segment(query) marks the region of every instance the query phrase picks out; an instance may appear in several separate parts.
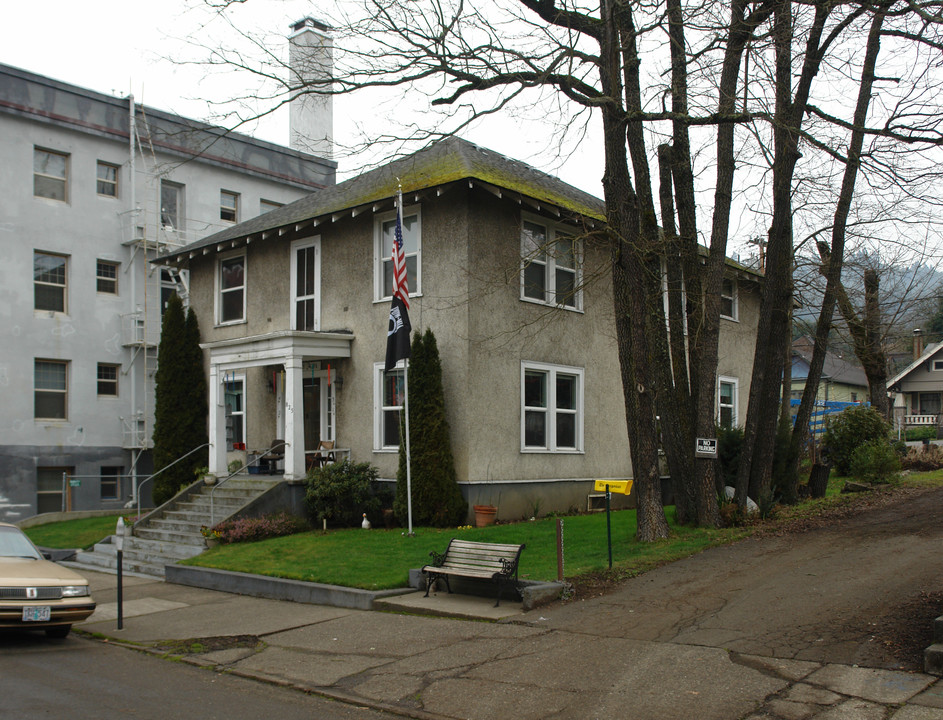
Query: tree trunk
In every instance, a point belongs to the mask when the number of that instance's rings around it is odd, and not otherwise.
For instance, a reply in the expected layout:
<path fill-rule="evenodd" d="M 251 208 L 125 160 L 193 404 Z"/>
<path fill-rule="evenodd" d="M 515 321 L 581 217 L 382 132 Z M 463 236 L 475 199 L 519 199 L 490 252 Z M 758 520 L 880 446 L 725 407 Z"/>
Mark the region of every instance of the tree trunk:
<path fill-rule="evenodd" d="M 626 156 L 626 135 L 625 112 L 619 101 L 622 97 L 621 72 L 622 49 L 611 0 L 604 0 L 602 30 L 600 36 L 600 79 L 605 95 L 611 100 L 602 107 L 606 166 L 603 183 L 613 258 L 613 289 L 617 337 L 628 431 L 637 499 L 637 536 L 642 542 L 668 537 L 668 528 L 662 505 L 658 465 L 653 388 L 650 378 L 651 357 L 648 341 L 648 308 L 645 301 L 643 275 L 646 269 L 639 255 L 639 244 L 643 242 L 638 198 L 631 183 Z"/>

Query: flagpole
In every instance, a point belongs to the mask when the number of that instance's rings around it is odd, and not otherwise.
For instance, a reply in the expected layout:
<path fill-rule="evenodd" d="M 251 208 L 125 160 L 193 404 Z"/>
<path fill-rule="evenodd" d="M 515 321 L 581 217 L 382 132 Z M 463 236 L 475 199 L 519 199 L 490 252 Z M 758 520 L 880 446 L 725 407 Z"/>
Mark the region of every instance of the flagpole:
<path fill-rule="evenodd" d="M 404 360 L 404 402 L 406 457 L 407 508 L 408 520 L 408 535 L 413 536 L 412 504 L 411 497 L 411 468 L 410 445 L 409 416 L 408 391 L 408 368 L 409 362 L 408 358 Z"/>

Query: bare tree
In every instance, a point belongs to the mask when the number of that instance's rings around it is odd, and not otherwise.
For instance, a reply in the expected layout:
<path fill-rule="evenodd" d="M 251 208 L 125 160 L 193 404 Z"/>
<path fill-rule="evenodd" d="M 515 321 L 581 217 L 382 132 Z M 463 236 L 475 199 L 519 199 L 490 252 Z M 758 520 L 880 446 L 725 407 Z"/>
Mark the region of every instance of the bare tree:
<path fill-rule="evenodd" d="M 847 121 L 829 107 L 831 84 L 860 86 L 874 71 L 855 72 L 868 62 L 854 50 L 871 27 L 901 43 L 920 43 L 933 53 L 940 6 L 903 1 L 877 5 L 839 4 L 826 0 L 733 0 L 727 5 L 673 0 L 639 3 L 616 0 L 496 0 L 475 3 L 458 0 L 361 0 L 351 15 L 336 19 L 335 77 L 303 81 L 278 64 L 264 65 L 225 48 L 212 48 L 208 62 L 249 71 L 272 87 L 269 106 L 306 94 L 337 95 L 387 87 L 425 99 L 445 115 L 431 124 L 378 138 L 391 141 L 428 140 L 533 102 L 558 109 L 562 128 L 581 127 L 588 113 L 601 120 L 605 165 L 603 185 L 613 282 L 617 339 L 632 460 L 638 498 L 638 537 L 648 541 L 668 534 L 660 498 L 656 415 L 661 415 L 671 473 L 682 480 L 678 512 L 685 521 L 709 526 L 719 523 L 713 462 L 694 458 L 694 437 L 713 437 L 721 291 L 735 203 L 747 189 L 756 223 L 767 224 L 766 268 L 746 427 L 747 440 L 738 478 L 738 498 L 745 503 L 747 492 L 768 493 L 793 297 L 794 195 L 802 155 L 837 157 L 850 168 L 857 164 L 853 140 L 844 154 L 835 149 L 832 127 L 880 141 L 893 154 L 905 142 L 934 146 L 939 115 L 933 116 L 935 97 L 925 94 L 919 117 L 904 95 L 886 100 L 879 127 L 869 127 L 858 113 Z M 854 197 L 854 177 L 840 195 L 847 201 Z M 710 237 L 704 263 L 698 244 L 703 235 Z M 273 61 L 273 51 L 260 41 L 256 49 Z M 898 170 L 885 163 L 882 177 L 890 179 Z M 669 290 L 666 318 L 663 279 Z M 227 0 L 213 3 L 225 13 Z"/>

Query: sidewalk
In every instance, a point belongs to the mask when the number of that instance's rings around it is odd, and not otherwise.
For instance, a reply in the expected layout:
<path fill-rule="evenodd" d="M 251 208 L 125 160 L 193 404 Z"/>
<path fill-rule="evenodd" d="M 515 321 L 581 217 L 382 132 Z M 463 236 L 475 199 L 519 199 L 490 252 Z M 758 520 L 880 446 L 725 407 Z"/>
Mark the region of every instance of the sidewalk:
<path fill-rule="evenodd" d="M 76 629 L 227 672 L 418 718 L 604 718 L 729 720 L 733 718 L 846 718 L 910 720 L 943 720 L 943 685 L 938 678 L 927 675 L 741 653 L 703 644 L 640 639 L 618 629 L 613 616 L 632 617 L 632 595 L 621 592 L 597 601 L 552 606 L 524 614 L 514 603 L 502 603 L 496 615 L 489 599 L 439 594 L 424 600 L 419 592 L 400 597 L 401 612 L 361 611 L 240 596 L 135 577 L 124 577 L 124 630 L 116 630 L 116 576 L 85 571 L 99 605 L 95 614 Z M 417 615 L 427 604 L 491 622 Z"/>

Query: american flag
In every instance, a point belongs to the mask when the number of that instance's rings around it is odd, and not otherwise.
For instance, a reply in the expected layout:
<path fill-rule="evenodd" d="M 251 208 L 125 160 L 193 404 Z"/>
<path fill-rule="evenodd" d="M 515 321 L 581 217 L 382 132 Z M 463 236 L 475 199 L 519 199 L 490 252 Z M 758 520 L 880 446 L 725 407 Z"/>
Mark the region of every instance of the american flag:
<path fill-rule="evenodd" d="M 405 308 L 409 309 L 409 299 L 406 263 L 402 230 L 402 195 L 400 191 L 397 198 L 397 208 L 392 253 L 393 275 L 393 285 L 392 294 L 394 298 L 398 297 L 402 301 Z"/>

